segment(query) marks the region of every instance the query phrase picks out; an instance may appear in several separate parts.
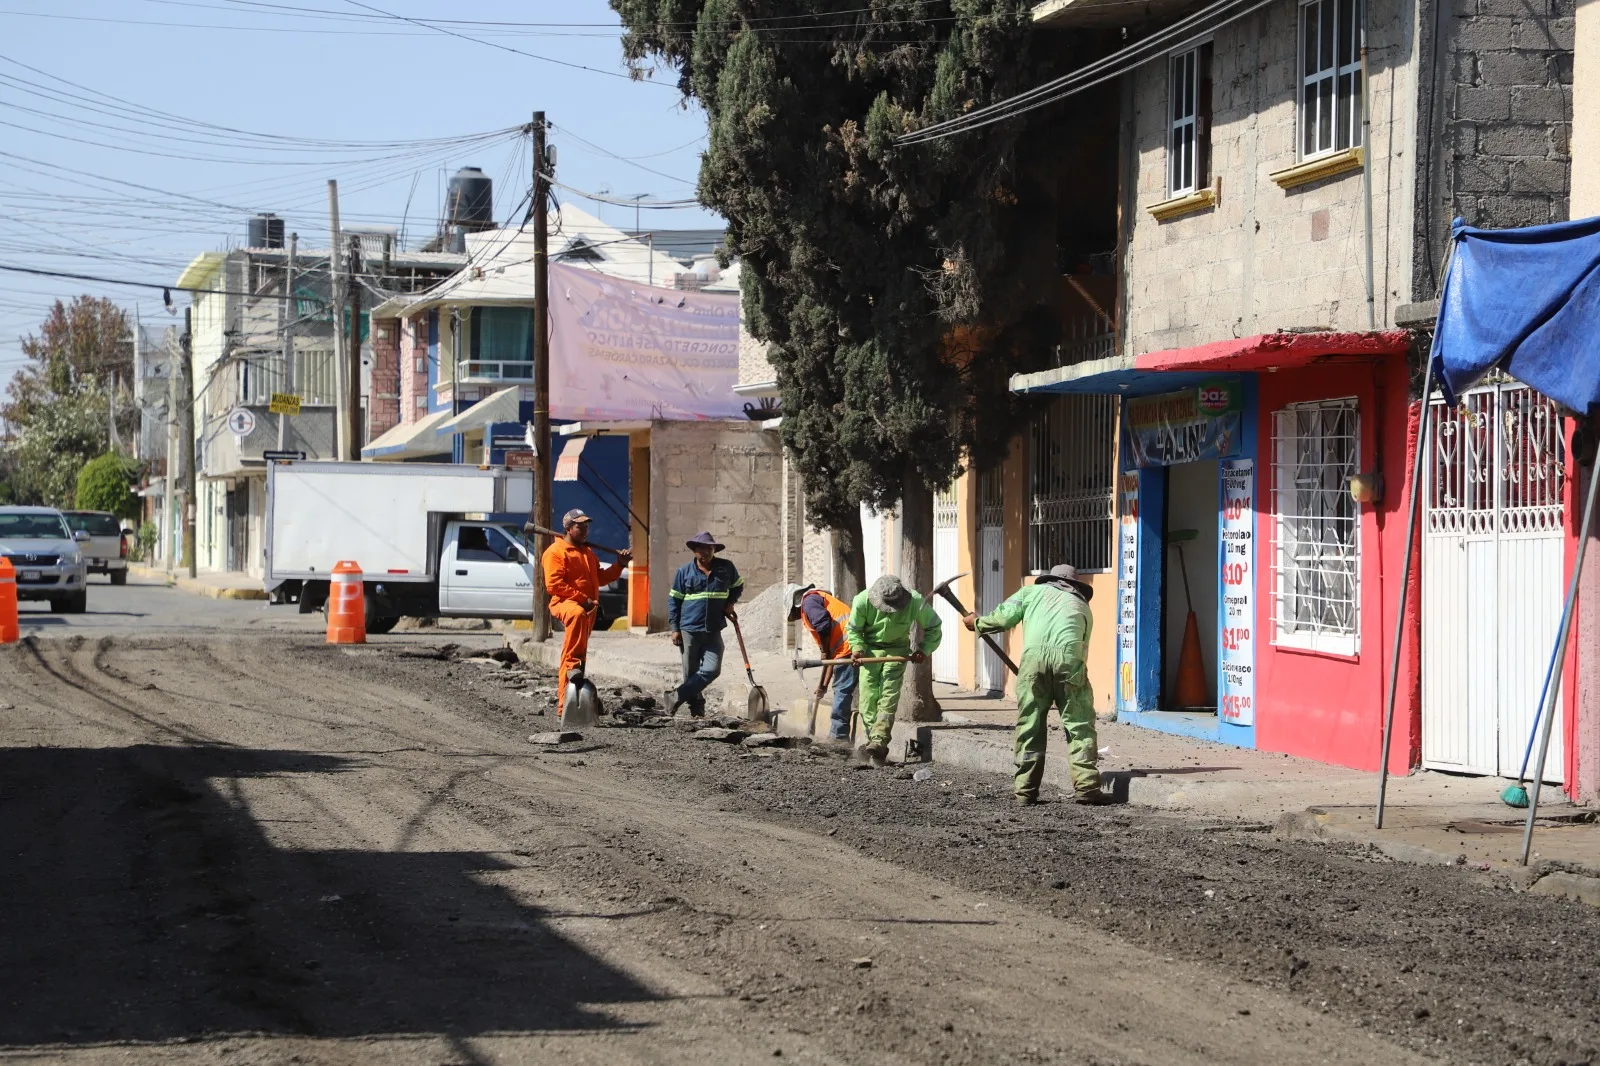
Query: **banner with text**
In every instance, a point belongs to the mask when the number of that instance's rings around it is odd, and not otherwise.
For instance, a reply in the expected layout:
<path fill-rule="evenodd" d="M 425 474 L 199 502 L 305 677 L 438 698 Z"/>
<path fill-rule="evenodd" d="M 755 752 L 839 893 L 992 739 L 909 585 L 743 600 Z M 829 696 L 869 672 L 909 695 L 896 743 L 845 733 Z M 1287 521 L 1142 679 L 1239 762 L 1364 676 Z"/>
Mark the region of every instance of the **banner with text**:
<path fill-rule="evenodd" d="M 1219 381 L 1179 392 L 1128 399 L 1126 403 L 1127 425 L 1133 456 L 1139 467 L 1167 466 L 1233 456 L 1239 451 L 1242 408 L 1241 388 L 1235 383 Z"/>
<path fill-rule="evenodd" d="M 1136 667 L 1137 663 L 1137 564 L 1139 509 L 1139 475 L 1135 472 L 1119 474 L 1118 492 L 1119 536 L 1116 631 L 1118 679 L 1116 703 L 1120 711 L 1137 711 Z"/>
<path fill-rule="evenodd" d="M 1220 718 L 1223 722 L 1243 726 L 1253 725 L 1254 717 L 1254 569 L 1255 512 L 1254 507 L 1254 460 L 1244 459 L 1221 463 L 1222 499 L 1220 534 L 1222 549 L 1222 613 Z"/>
<path fill-rule="evenodd" d="M 549 266 L 551 349 L 551 417 L 564 420 L 692 420 L 744 418 L 743 401 L 732 391 L 737 382 L 740 302 L 739 295 L 654 288 L 562 264 Z"/>

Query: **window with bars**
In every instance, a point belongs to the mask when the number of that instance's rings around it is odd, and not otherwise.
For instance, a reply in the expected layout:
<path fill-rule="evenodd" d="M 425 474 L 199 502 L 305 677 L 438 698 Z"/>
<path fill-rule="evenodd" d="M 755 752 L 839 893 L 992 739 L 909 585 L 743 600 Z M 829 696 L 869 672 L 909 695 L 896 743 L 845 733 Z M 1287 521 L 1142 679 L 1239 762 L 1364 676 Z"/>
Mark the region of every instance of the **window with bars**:
<path fill-rule="evenodd" d="M 1362 76 L 1360 55 L 1363 0 L 1302 0 L 1300 7 L 1301 70 L 1302 84 L 1300 107 L 1300 157 L 1304 159 L 1361 145 L 1362 139 Z"/>
<path fill-rule="evenodd" d="M 1207 43 L 1169 57 L 1169 115 L 1168 194 L 1175 197 L 1195 192 L 1208 183 L 1210 137 L 1211 85 L 1210 71 L 1212 45 Z"/>
<path fill-rule="evenodd" d="M 1068 395 L 1057 398 L 1035 419 L 1030 431 L 1029 516 L 1028 556 L 1030 569 L 1041 570 L 1066 562 L 1083 571 L 1110 571 L 1114 565 L 1113 540 L 1115 529 L 1115 432 L 1117 396 Z"/>
<path fill-rule="evenodd" d="M 1274 644 L 1349 655 L 1356 654 L 1359 635 L 1359 508 L 1349 493 L 1349 477 L 1359 472 L 1359 415 L 1354 397 L 1286 406 L 1274 413 L 1273 465 L 1274 579 Z"/>

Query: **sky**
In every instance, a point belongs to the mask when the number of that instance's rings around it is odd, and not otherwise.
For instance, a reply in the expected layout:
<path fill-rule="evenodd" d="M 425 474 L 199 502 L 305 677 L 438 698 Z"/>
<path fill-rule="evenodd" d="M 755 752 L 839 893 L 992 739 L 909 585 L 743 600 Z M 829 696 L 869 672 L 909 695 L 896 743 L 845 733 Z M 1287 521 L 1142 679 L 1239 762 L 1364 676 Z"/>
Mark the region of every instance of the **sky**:
<path fill-rule="evenodd" d="M 683 103 L 671 71 L 642 82 L 626 78 L 618 20 L 604 0 L 243 0 L 0 0 L 0 383 L 24 363 L 18 338 L 35 330 L 54 300 L 86 293 L 112 298 L 147 323 L 172 324 L 160 291 L 7 271 L 12 266 L 169 286 L 196 254 L 244 244 L 249 217 L 260 210 L 280 214 L 305 247 L 327 247 L 327 179 L 338 179 L 343 223 L 401 225 L 413 246 L 434 233 L 447 176 L 460 166 L 479 166 L 495 180 L 496 219 L 518 218 L 528 192 L 531 144 L 517 128 L 543 108 L 557 154 L 556 179 L 573 191 L 691 201 L 706 129 L 704 112 Z M 720 226 L 717 216 L 696 207 L 642 212 L 644 229 Z M 630 229 L 635 212 L 558 189 L 557 196 Z"/>

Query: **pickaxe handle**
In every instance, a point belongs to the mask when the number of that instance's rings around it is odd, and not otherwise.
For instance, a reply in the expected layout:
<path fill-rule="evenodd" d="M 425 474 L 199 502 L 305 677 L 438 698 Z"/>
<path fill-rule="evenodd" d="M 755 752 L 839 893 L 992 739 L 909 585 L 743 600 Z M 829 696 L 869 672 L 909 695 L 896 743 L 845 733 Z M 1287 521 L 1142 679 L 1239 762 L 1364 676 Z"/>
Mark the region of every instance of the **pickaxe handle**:
<path fill-rule="evenodd" d="M 524 532 L 526 533 L 530 530 L 535 533 L 548 537 L 556 538 L 564 536 L 564 534 L 532 522 L 524 524 Z M 620 553 L 624 549 L 619 549 L 596 543 L 590 542 L 586 546 L 615 555 Z"/>
<path fill-rule="evenodd" d="M 910 661 L 908 656 L 882 656 L 880 657 L 864 657 L 858 660 L 849 658 L 823 659 L 795 659 L 793 665 L 795 669 L 801 670 L 819 667 L 845 666 L 859 664 L 905 663 Z"/>
<path fill-rule="evenodd" d="M 1014 675 L 1019 673 L 1019 668 L 990 634 L 981 634 L 981 638 L 1011 671 Z M 968 612 L 954 592 L 950 589 L 948 581 L 936 587 L 936 592 L 947 600 L 960 616 L 965 617 Z"/>

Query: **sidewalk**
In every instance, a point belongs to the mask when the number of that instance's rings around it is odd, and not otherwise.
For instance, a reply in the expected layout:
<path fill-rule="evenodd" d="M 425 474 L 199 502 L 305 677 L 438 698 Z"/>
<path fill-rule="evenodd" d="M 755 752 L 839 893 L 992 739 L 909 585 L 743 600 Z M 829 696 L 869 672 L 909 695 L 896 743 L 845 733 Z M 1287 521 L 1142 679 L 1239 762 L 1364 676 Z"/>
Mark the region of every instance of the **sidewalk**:
<path fill-rule="evenodd" d="M 1493 871 L 1520 887 L 1569 896 L 1600 906 L 1600 826 L 1589 809 L 1571 806 L 1555 786 L 1545 788 L 1529 869 L 1518 866 L 1524 814 L 1498 801 L 1507 781 L 1424 772 L 1390 778 L 1384 830 L 1372 827 L 1377 775 L 1280 754 L 1232 747 L 1102 720 L 1097 728 L 1107 788 L 1122 801 L 1191 815 L 1224 825 L 1269 831 L 1286 838 L 1367 845 L 1400 862 L 1454 864 L 1479 872 Z M 961 692 L 936 685 L 945 720 L 935 724 L 896 722 L 892 758 L 899 759 L 911 740 L 931 763 L 1011 776 L 1015 701 Z M 680 680 L 679 656 L 664 635 L 612 632 L 592 636 L 588 663 L 593 674 L 627 680 L 659 694 Z M 803 684 L 786 653 L 754 652 L 751 663 L 785 734 L 804 733 L 807 700 L 820 672 L 808 671 Z M 708 691 L 708 710 L 742 715 L 747 685 L 732 637 L 721 677 Z M 1062 736 L 1053 722 L 1045 782 L 1070 791 Z M 525 659 L 556 665 L 560 635 L 542 646 L 511 633 L 507 642 Z M 830 696 L 825 696 L 817 715 L 817 734 L 825 734 Z"/>
<path fill-rule="evenodd" d="M 141 583 L 164 583 L 181 591 L 214 599 L 233 600 L 266 600 L 268 596 L 259 580 L 242 573 L 202 573 L 193 578 L 159 569 L 131 563 L 128 568 L 130 579 Z"/>

